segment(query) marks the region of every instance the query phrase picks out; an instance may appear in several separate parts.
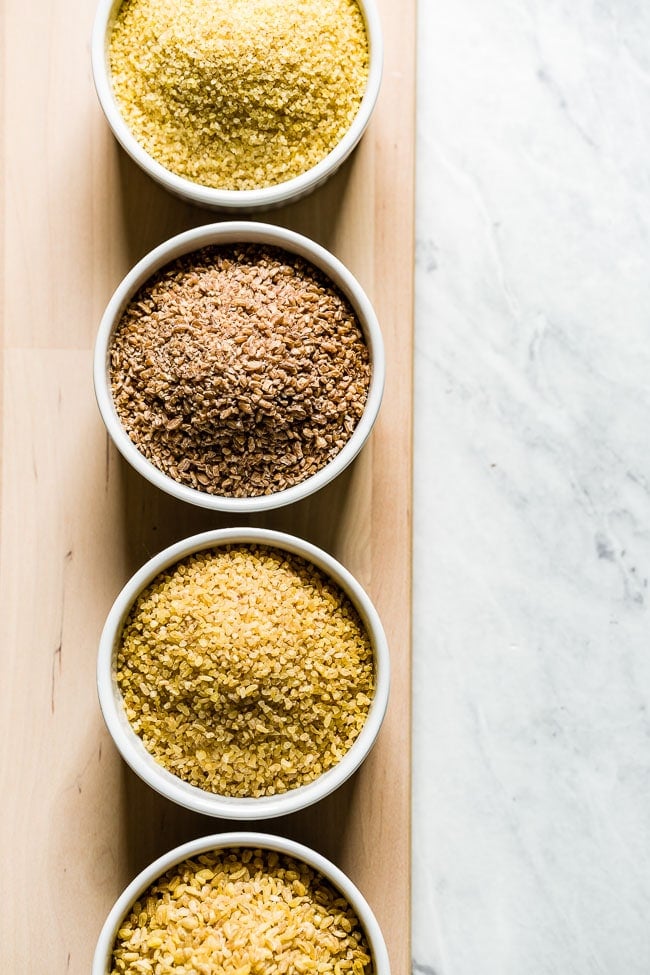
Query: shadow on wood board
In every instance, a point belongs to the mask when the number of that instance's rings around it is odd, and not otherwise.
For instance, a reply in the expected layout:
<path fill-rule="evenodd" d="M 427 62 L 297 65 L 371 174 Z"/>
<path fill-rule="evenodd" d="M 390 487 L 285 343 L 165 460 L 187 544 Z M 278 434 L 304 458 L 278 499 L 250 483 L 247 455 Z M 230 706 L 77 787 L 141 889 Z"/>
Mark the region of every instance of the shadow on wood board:
<path fill-rule="evenodd" d="M 109 466 L 112 470 L 109 475 L 120 500 L 118 507 L 123 519 L 115 525 L 116 534 L 115 543 L 121 550 L 124 564 L 130 575 L 152 556 L 174 542 L 199 532 L 228 527 L 261 527 L 289 533 L 305 539 L 334 555 L 356 572 L 342 547 L 355 539 L 350 524 L 359 505 L 370 503 L 364 499 L 367 481 L 362 471 L 367 461 L 365 454 L 372 449 L 368 444 L 361 455 L 335 480 L 312 496 L 298 503 L 265 513 L 230 515 L 193 506 L 169 496 L 152 485 L 131 468 L 111 447 Z M 363 561 L 363 552 L 357 552 L 357 560 Z"/>
<path fill-rule="evenodd" d="M 167 851 L 194 838 L 238 830 L 252 831 L 283 836 L 308 845 L 337 863 L 344 862 L 350 812 L 360 771 L 334 793 L 311 808 L 277 819 L 256 820 L 245 823 L 200 815 L 180 807 L 159 795 L 137 777 L 127 765 L 122 764 L 122 828 L 126 841 L 126 868 L 131 878 L 149 863 Z"/>
<path fill-rule="evenodd" d="M 261 211 L 251 214 L 234 211 L 217 211 L 187 203 L 172 195 L 142 171 L 116 142 L 114 148 L 117 159 L 125 252 L 131 266 L 141 259 L 148 251 L 173 235 L 200 225 L 234 219 L 250 219 L 279 224 L 313 238 L 327 248 L 333 248 L 339 219 L 357 157 L 354 153 L 327 183 L 296 204 L 270 211 Z"/>

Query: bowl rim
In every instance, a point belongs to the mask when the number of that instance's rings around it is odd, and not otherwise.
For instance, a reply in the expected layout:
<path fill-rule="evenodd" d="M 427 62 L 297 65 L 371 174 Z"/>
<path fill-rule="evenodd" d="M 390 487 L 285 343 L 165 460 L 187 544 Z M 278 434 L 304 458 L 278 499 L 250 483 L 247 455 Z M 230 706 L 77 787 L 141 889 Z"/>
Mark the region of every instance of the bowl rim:
<path fill-rule="evenodd" d="M 243 190 L 218 189 L 193 182 L 170 171 L 151 156 L 139 143 L 127 125 L 119 109 L 112 90 L 107 52 L 109 28 L 116 13 L 123 0 L 98 0 L 91 36 L 91 64 L 94 83 L 100 105 L 114 136 L 128 155 L 157 182 L 173 193 L 199 205 L 225 210 L 249 210 L 276 207 L 298 199 L 315 189 L 340 167 L 359 142 L 370 120 L 379 94 L 383 69 L 384 49 L 380 18 L 375 0 L 355 0 L 364 18 L 369 50 L 369 71 L 366 86 L 357 114 L 342 139 L 322 160 L 309 170 L 284 182 L 257 189 Z"/>
<path fill-rule="evenodd" d="M 93 363 L 94 390 L 98 407 L 109 436 L 126 461 L 147 480 L 165 493 L 196 506 L 232 513 L 267 511 L 300 501 L 330 483 L 355 459 L 369 437 L 380 409 L 384 389 L 386 366 L 383 338 L 374 308 L 364 290 L 349 269 L 327 249 L 306 236 L 276 225 L 244 220 L 213 223 L 189 229 L 166 240 L 146 254 L 125 276 L 115 290 L 105 309 L 96 335 Z M 238 498 L 203 492 L 175 480 L 157 467 L 143 455 L 128 435 L 117 414 L 110 387 L 109 370 L 110 344 L 114 330 L 131 297 L 156 272 L 175 259 L 210 245 L 226 245 L 235 243 L 265 244 L 284 249 L 301 257 L 323 272 L 342 292 L 351 304 L 363 333 L 369 353 L 371 372 L 366 402 L 359 421 L 341 450 L 329 463 L 299 483 L 270 494 Z"/>
<path fill-rule="evenodd" d="M 295 812 L 319 801 L 332 793 L 357 771 L 371 750 L 379 733 L 387 709 L 390 687 L 390 657 L 385 633 L 378 612 L 362 585 L 338 560 L 322 549 L 299 537 L 269 529 L 232 527 L 207 531 L 180 540 L 156 554 L 131 576 L 116 598 L 107 616 L 99 641 L 96 675 L 99 703 L 106 726 L 122 758 L 139 777 L 155 791 L 181 806 L 204 815 L 239 821 L 266 819 Z M 128 613 L 138 596 L 160 573 L 191 554 L 236 544 L 261 545 L 294 554 L 313 564 L 336 583 L 346 594 L 358 612 L 372 644 L 375 670 L 375 692 L 363 727 L 356 740 L 338 763 L 311 782 L 277 795 L 254 798 L 229 797 L 207 792 L 182 780 L 158 763 L 132 728 L 122 706 L 114 670 L 115 649 Z"/>
<path fill-rule="evenodd" d="M 115 937 L 120 923 L 139 896 L 164 872 L 185 860 L 215 850 L 252 848 L 278 852 L 302 861 L 325 877 L 346 899 L 357 915 L 367 937 L 374 965 L 375 975 L 390 975 L 390 964 L 387 949 L 380 926 L 372 909 L 362 893 L 347 874 L 326 857 L 305 844 L 278 835 L 251 831 L 231 831 L 197 838 L 177 846 L 163 854 L 143 868 L 116 899 L 108 914 L 99 934 L 92 962 L 92 975 L 107 975 Z"/>

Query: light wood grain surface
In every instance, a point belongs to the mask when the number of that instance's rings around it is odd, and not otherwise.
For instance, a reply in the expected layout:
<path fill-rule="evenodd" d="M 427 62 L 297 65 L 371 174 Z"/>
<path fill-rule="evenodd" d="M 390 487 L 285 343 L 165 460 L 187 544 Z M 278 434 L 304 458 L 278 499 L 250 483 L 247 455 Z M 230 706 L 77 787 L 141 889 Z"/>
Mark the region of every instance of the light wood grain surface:
<path fill-rule="evenodd" d="M 104 728 L 95 692 L 95 660 L 99 634 L 111 602 L 132 571 L 167 543 L 196 531 L 228 524 L 262 524 L 306 537 L 335 554 L 365 584 L 383 619 L 392 653 L 393 676 L 388 715 L 373 754 L 355 778 L 317 808 L 286 818 L 252 825 L 301 840 L 335 860 L 364 891 L 383 927 L 395 975 L 410 971 L 410 643 L 414 73 L 415 0 L 379 0 L 387 50 L 382 91 L 372 124 L 353 157 L 330 183 L 306 201 L 263 217 L 313 236 L 349 265 L 374 302 L 385 338 L 388 368 L 385 398 L 375 432 L 355 465 L 316 498 L 272 515 L 230 520 L 168 499 L 133 474 L 109 445 L 95 405 L 91 377 L 92 346 L 98 321 L 111 292 L 132 263 L 169 235 L 219 217 L 176 201 L 142 175 L 115 145 L 98 106 L 90 77 L 89 40 L 94 8 L 89 0 L 6 0 L 2 6 L 4 91 L 2 172 L 4 229 L 2 252 L 2 458 L 0 544 L 1 829 L 4 899 L 1 915 L 3 972 L 88 973 L 96 938 L 107 911 L 125 884 L 154 856 L 187 839 L 223 830 L 230 824 L 189 814 L 152 793 L 123 765 Z"/>

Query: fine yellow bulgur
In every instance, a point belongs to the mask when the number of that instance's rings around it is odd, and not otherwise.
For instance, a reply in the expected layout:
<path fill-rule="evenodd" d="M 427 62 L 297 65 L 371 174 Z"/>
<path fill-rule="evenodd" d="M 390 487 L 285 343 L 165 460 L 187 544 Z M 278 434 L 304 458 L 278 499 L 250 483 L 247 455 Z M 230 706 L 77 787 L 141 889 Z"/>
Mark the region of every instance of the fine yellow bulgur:
<path fill-rule="evenodd" d="M 373 649 L 366 631 L 348 597 L 312 563 L 279 550 L 257 545 L 233 545 L 191 555 L 157 577 L 136 601 L 124 627 L 117 652 L 116 675 L 128 719 L 150 753 L 165 768 L 191 784 L 222 796 L 259 797 L 284 792 L 313 780 L 341 759 L 358 737 L 367 716 L 375 686 Z"/>
<path fill-rule="evenodd" d="M 109 57 L 113 88 L 119 109 L 134 136 L 149 154 L 170 171 L 203 185 L 226 189 L 251 189 L 276 184 L 301 174 L 323 159 L 345 135 L 359 109 L 368 77 L 368 42 L 362 13 L 354 0 L 123 0 L 110 36 Z"/>
<path fill-rule="evenodd" d="M 138 975 L 142 973 L 200 975 L 270 975 L 313 973 L 337 975 L 371 975 L 374 969 L 367 940 L 357 915 L 345 898 L 318 873 L 303 862 L 274 852 L 247 848 L 208 852 L 171 868 L 140 896 L 120 926 L 112 954 L 111 975 Z"/>

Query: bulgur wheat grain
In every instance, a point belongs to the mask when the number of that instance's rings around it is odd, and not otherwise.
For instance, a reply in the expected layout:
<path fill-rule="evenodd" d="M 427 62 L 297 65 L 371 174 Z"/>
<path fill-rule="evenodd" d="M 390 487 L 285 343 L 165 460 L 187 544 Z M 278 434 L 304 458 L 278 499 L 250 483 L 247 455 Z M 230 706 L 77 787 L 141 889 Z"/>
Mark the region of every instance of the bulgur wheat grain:
<path fill-rule="evenodd" d="M 165 168 L 198 184 L 225 189 L 253 189 L 281 183 L 306 171 L 325 158 L 349 129 L 361 102 L 368 75 L 368 44 L 363 17 L 356 0 L 123 0 L 110 36 L 109 54 L 112 83 L 118 107 L 137 141 Z"/>
<path fill-rule="evenodd" d="M 210 246 L 176 260 L 153 276 L 130 301 L 112 337 L 110 348 L 110 380 L 114 404 L 121 423 L 134 444 L 153 465 L 178 482 L 207 493 L 239 498 L 266 495 L 298 484 L 328 464 L 343 448 L 362 416 L 368 394 L 371 366 L 363 331 L 349 302 L 315 266 L 280 248 L 249 244 Z"/>
<path fill-rule="evenodd" d="M 149 752 L 164 768 L 193 785 L 223 796 L 256 797 L 278 794 L 311 782 L 342 759 L 357 738 L 367 717 L 375 686 L 373 650 L 368 635 L 349 599 L 334 582 L 309 562 L 279 550 L 257 545 L 234 545 L 193 554 L 159 575 L 135 602 L 121 634 L 116 659 L 116 676 L 127 718 Z"/>
<path fill-rule="evenodd" d="M 280 975 L 313 972 L 334 975 L 372 975 L 374 968 L 367 939 L 357 915 L 344 897 L 322 876 L 302 861 L 274 852 L 245 848 L 206 853 L 171 868 L 140 896 L 120 926 L 112 954 L 111 975 L 134 975 L 149 971 L 164 975 L 180 972 L 204 975 Z"/>

